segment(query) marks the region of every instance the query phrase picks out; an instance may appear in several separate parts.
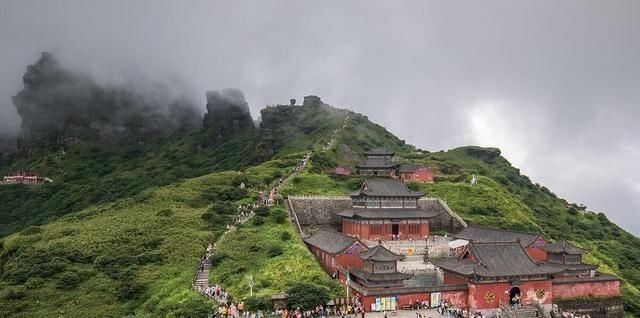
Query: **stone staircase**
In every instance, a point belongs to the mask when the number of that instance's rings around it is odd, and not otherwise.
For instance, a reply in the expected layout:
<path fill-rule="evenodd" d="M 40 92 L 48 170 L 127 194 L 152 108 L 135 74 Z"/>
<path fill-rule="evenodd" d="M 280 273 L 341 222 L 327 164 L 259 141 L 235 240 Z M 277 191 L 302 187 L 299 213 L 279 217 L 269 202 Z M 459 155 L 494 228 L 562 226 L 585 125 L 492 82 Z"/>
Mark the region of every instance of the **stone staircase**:
<path fill-rule="evenodd" d="M 198 271 L 196 277 L 195 276 L 194 286 L 199 287 L 206 288 L 209 286 L 208 281 L 210 262 L 203 262 L 205 263 L 203 271 Z"/>
<path fill-rule="evenodd" d="M 509 307 L 503 307 L 503 313 L 502 317 L 505 318 L 536 318 L 536 308 L 532 306 L 522 306 L 516 309 L 513 309 Z"/>

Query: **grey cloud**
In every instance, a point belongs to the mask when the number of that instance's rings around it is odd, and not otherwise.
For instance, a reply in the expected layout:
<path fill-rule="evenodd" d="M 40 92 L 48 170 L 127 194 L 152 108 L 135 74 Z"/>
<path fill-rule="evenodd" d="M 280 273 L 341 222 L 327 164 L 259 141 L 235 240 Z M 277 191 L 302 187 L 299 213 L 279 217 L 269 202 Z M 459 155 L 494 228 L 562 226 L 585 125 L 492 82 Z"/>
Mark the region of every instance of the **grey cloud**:
<path fill-rule="evenodd" d="M 164 1 L 105 1 L 101 3 L 74 1 L 4 1 L 0 6 L 0 66 L 0 124 L 6 132 L 17 127 L 10 96 L 18 91 L 25 65 L 34 62 L 40 51 L 50 50 L 59 55 L 62 63 L 109 81 L 119 81 L 133 73 L 168 82 L 196 100 L 204 113 L 204 91 L 227 87 L 241 88 L 254 115 L 265 104 L 281 103 L 313 93 L 329 104 L 351 108 L 390 128 L 395 134 L 422 148 L 436 150 L 477 143 L 497 146 L 534 181 L 548 185 L 553 191 L 569 199 L 603 211 L 628 230 L 640 235 L 640 225 L 624 221 L 637 214 L 640 206 L 632 179 L 640 183 L 640 164 L 630 158 L 639 147 L 640 80 L 640 1 L 626 0 L 612 2 L 547 0 L 534 2 L 488 1 L 473 3 L 459 1 L 351 2 L 278 1 L 242 2 L 191 1 L 187 4 Z M 485 131 L 475 131 L 470 114 L 490 103 L 498 103 L 502 112 L 487 120 Z M 571 178 L 561 176 L 569 170 Z"/>

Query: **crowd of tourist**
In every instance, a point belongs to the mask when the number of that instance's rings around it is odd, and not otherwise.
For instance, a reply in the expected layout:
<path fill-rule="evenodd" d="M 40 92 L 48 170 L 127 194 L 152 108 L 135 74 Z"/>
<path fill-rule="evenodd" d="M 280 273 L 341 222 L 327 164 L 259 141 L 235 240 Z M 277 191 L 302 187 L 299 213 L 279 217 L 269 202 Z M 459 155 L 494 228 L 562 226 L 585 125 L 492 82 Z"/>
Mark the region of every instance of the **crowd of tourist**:
<path fill-rule="evenodd" d="M 220 318 L 264 318 L 265 314 L 261 310 L 255 311 L 251 311 L 245 310 L 244 302 L 235 303 L 228 301 L 220 302 L 220 303 L 214 316 Z"/>

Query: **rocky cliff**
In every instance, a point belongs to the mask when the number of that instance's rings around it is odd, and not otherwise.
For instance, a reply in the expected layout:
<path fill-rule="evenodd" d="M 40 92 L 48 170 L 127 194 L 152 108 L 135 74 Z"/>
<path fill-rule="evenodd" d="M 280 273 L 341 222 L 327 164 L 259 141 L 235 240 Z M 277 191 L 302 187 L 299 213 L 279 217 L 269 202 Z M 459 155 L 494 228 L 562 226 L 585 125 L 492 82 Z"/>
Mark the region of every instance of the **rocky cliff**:
<path fill-rule="evenodd" d="M 149 139 L 186 131 L 198 126 L 199 116 L 193 104 L 183 97 L 170 96 L 166 88 L 160 85 L 139 83 L 135 85 L 99 84 L 91 76 L 66 70 L 50 53 L 44 53 L 35 64 L 28 66 L 23 78 L 24 88 L 14 97 L 13 101 L 22 120 L 18 146 L 21 151 L 30 151 L 43 148 L 56 148 L 89 141 L 98 141 L 118 143 L 144 142 Z"/>

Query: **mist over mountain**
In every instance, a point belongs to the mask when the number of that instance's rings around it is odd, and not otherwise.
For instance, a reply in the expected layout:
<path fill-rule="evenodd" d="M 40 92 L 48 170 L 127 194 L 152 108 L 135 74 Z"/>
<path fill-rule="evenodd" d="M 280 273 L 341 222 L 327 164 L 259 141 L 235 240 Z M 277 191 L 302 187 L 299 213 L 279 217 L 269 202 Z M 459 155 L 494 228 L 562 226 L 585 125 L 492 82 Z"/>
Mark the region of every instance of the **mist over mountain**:
<path fill-rule="evenodd" d="M 244 95 L 239 89 L 225 89 L 221 91 L 210 91 L 206 92 L 207 102 L 206 106 L 207 112 L 204 117 L 203 126 L 206 132 L 209 143 L 216 143 L 237 135 L 247 131 L 254 131 L 254 124 L 250 112 L 248 104 L 245 99 Z"/>
<path fill-rule="evenodd" d="M 163 85 L 143 83 L 133 86 L 127 86 L 120 84 L 100 84 L 87 75 L 69 71 L 59 64 L 52 54 L 43 53 L 35 64 L 28 66 L 23 78 L 24 88 L 12 99 L 22 120 L 18 146 L 21 151 L 29 151 L 39 148 L 56 148 L 89 141 L 95 141 L 115 143 L 139 143 L 151 139 L 184 132 L 199 127 L 201 118 L 196 105 L 185 97 L 171 96 Z"/>

